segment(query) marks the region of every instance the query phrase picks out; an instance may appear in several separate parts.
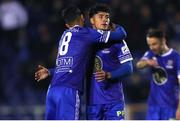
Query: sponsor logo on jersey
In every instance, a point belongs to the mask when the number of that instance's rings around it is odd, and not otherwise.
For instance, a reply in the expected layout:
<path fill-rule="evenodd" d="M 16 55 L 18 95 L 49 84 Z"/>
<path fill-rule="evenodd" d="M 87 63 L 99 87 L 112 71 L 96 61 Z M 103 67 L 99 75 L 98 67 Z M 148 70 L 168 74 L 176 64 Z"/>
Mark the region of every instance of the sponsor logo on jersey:
<path fill-rule="evenodd" d="M 68 72 L 72 73 L 74 71 L 70 69 L 72 68 L 71 67 L 73 66 L 73 57 L 59 57 L 61 58 L 57 58 L 56 63 L 57 67 L 56 68 L 56 73 L 61 72 Z"/>
<path fill-rule="evenodd" d="M 168 60 L 166 66 L 166 68 L 171 69 L 173 68 L 173 60 Z"/>

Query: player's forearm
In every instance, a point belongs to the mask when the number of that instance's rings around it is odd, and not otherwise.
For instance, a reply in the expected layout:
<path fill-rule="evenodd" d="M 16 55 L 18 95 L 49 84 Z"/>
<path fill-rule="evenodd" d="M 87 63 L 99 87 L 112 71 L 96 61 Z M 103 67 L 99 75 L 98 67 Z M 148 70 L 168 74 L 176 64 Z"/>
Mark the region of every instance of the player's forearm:
<path fill-rule="evenodd" d="M 148 62 L 145 60 L 139 60 L 141 61 L 137 62 L 136 67 L 139 69 L 144 68 L 148 66 Z"/>
<path fill-rule="evenodd" d="M 106 73 L 106 78 L 109 79 L 114 79 L 129 75 L 133 72 L 133 66 L 131 61 L 129 62 L 127 62 L 119 67 L 119 68 L 113 71 L 109 72 Z"/>

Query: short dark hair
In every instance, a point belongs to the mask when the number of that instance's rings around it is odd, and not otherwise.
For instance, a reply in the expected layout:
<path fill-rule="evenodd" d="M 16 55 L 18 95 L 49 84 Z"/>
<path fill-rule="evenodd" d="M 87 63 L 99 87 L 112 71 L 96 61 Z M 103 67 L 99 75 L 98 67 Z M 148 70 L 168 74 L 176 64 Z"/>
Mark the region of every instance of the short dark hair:
<path fill-rule="evenodd" d="M 65 23 L 71 23 L 75 21 L 76 19 L 80 17 L 82 13 L 81 14 L 81 10 L 76 6 L 72 5 L 68 6 L 67 8 L 63 9 L 62 13 L 61 13 L 63 20 L 64 18 Z"/>
<path fill-rule="evenodd" d="M 155 37 L 161 39 L 166 37 L 164 36 L 166 36 L 164 31 L 159 29 L 151 29 L 153 28 L 149 29 L 146 36 L 149 37 Z"/>
<path fill-rule="evenodd" d="M 109 7 L 105 4 L 97 4 L 93 6 L 89 9 L 89 18 L 93 17 L 93 16 L 99 12 L 105 12 L 110 13 L 111 12 Z"/>

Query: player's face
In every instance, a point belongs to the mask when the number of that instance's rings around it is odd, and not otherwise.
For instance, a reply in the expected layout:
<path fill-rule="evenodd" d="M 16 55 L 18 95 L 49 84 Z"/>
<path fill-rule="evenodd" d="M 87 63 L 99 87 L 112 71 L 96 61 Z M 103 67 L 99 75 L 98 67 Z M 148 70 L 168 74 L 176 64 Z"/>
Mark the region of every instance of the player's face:
<path fill-rule="evenodd" d="M 93 16 L 90 20 L 91 23 L 94 29 L 105 30 L 107 30 L 109 26 L 110 21 L 110 17 L 109 13 L 103 12 L 99 12 Z"/>
<path fill-rule="evenodd" d="M 146 40 L 147 38 L 147 43 L 150 49 L 156 54 L 161 54 L 162 49 L 162 45 L 163 46 L 161 41 L 159 40 L 157 39 L 159 38 L 153 37 L 147 37 Z"/>

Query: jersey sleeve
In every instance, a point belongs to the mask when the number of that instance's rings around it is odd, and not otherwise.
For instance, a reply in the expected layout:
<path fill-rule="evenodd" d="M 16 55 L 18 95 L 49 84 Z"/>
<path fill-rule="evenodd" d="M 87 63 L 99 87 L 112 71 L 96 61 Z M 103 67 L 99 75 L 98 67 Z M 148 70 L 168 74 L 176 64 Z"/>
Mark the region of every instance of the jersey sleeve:
<path fill-rule="evenodd" d="M 142 57 L 141 56 L 141 60 L 147 60 L 152 58 L 153 56 L 151 52 L 152 51 L 146 51 Z"/>
<path fill-rule="evenodd" d="M 122 64 L 128 61 L 134 60 L 133 59 L 133 58 L 129 49 L 125 41 L 126 40 L 123 40 L 123 44 L 120 45 L 120 49 L 118 53 L 118 58 L 120 63 Z"/>
<path fill-rule="evenodd" d="M 92 39 L 93 42 L 96 43 L 102 43 L 113 42 L 118 43 L 122 42 L 122 40 L 126 37 L 126 33 L 123 27 L 119 26 L 117 26 L 115 30 L 116 31 L 106 31 L 100 30 L 90 29 L 90 35 Z"/>

